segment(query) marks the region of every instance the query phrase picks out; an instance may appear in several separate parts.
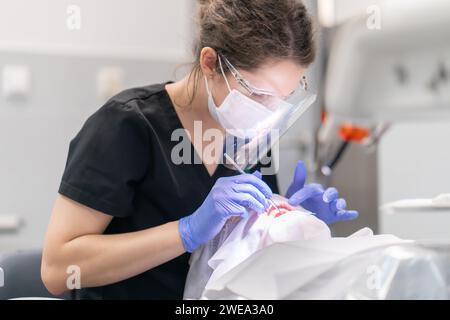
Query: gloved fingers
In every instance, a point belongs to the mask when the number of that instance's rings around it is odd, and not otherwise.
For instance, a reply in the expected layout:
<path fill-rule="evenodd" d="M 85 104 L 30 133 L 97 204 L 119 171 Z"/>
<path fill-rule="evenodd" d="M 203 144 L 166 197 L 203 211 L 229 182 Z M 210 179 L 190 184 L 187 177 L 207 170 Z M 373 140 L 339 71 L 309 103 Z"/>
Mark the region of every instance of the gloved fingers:
<path fill-rule="evenodd" d="M 226 200 L 226 203 L 222 203 L 223 207 L 225 208 L 224 212 L 225 214 L 224 218 L 226 220 L 231 217 L 235 216 L 239 216 L 243 217 L 247 215 L 247 208 L 246 208 L 240 204 L 243 200 L 242 201 L 243 196 L 239 194 L 236 194 L 236 197 L 231 197 Z"/>
<path fill-rule="evenodd" d="M 272 196 L 272 192 L 269 186 L 262 180 L 256 176 L 252 174 L 243 174 L 239 176 L 238 175 L 235 181 L 238 184 L 248 184 L 252 185 L 262 192 L 265 197 L 267 198 L 271 198 Z"/>
<path fill-rule="evenodd" d="M 334 213 L 336 213 L 340 211 L 344 211 L 346 209 L 347 205 L 346 200 L 342 198 L 341 198 L 333 200 L 330 204 L 330 210 Z"/>
<path fill-rule="evenodd" d="M 260 171 L 256 171 L 252 173 L 254 174 L 253 175 L 259 179 L 262 179 L 262 173 Z"/>
<path fill-rule="evenodd" d="M 269 202 L 263 193 L 254 186 L 250 184 L 235 184 L 232 188 L 234 192 L 239 193 L 245 193 L 250 195 L 253 197 L 263 205 L 266 210 L 270 206 Z"/>
<path fill-rule="evenodd" d="M 307 185 L 308 186 L 310 186 L 315 188 L 319 190 L 321 190 L 322 194 L 325 191 L 322 185 L 317 183 L 312 183 Z"/>
<path fill-rule="evenodd" d="M 293 180 L 287 191 L 286 196 L 288 198 L 289 198 L 297 191 L 303 188 L 305 184 L 307 175 L 307 170 L 303 162 L 304 161 L 298 161 L 294 174 Z"/>
<path fill-rule="evenodd" d="M 243 207 L 247 208 L 248 209 L 252 210 L 259 214 L 261 214 L 265 212 L 265 209 L 263 205 L 256 201 L 252 201 L 250 200 L 243 203 Z"/>
<path fill-rule="evenodd" d="M 359 214 L 358 211 L 352 210 L 342 210 L 337 212 L 336 216 L 339 222 L 340 221 L 353 220 L 357 218 L 358 218 Z"/>
<path fill-rule="evenodd" d="M 239 215 L 240 217 L 244 219 L 248 217 L 249 216 L 249 212 L 245 207 L 243 210 Z"/>
<path fill-rule="evenodd" d="M 297 163 L 294 175 L 293 183 L 297 184 L 298 186 L 302 187 L 305 185 L 307 174 L 307 170 L 305 165 L 303 161 L 299 160 Z"/>
<path fill-rule="evenodd" d="M 323 193 L 323 189 L 320 185 L 316 184 L 310 184 L 295 193 L 294 194 L 294 195 L 289 198 L 288 203 L 291 205 L 295 206 L 299 205 L 305 201 L 309 199 L 317 196 L 321 196 Z"/>
<path fill-rule="evenodd" d="M 327 203 L 331 203 L 332 202 L 338 198 L 339 194 L 336 188 L 331 187 L 326 189 L 323 195 L 323 201 Z"/>
<path fill-rule="evenodd" d="M 239 195 L 236 200 L 237 204 L 245 208 L 250 209 L 260 214 L 264 212 L 265 212 L 265 210 L 264 205 L 257 200 L 252 196 L 249 194 L 236 194 Z"/>
<path fill-rule="evenodd" d="M 231 215 L 230 213 L 230 217 L 234 216 L 238 216 L 244 218 L 246 218 L 248 215 L 248 211 L 245 207 L 240 205 L 236 205 L 234 210 L 233 211 Z"/>

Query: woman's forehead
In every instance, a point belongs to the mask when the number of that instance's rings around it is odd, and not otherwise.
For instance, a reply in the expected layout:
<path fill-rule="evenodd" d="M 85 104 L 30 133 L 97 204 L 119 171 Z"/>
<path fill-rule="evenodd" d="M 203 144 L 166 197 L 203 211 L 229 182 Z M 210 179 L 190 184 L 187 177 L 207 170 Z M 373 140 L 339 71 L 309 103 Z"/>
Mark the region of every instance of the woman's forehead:
<path fill-rule="evenodd" d="M 305 68 L 291 60 L 280 60 L 278 61 L 271 61 L 252 71 L 239 70 L 242 76 L 253 85 L 259 88 L 272 91 L 282 96 L 286 96 L 293 92 L 297 88 L 305 73 Z"/>

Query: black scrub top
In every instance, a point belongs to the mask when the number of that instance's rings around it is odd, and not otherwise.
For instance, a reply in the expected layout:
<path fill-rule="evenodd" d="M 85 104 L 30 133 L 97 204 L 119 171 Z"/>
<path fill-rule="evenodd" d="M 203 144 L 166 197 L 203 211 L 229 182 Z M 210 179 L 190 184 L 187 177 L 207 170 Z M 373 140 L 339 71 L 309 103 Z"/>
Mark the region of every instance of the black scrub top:
<path fill-rule="evenodd" d="M 211 177 L 203 164 L 174 164 L 171 160 L 172 148 L 180 142 L 171 140 L 172 131 L 183 128 L 163 83 L 144 87 L 126 90 L 111 99 L 90 117 L 70 144 L 68 157 L 59 190 L 60 194 L 91 208 L 114 217 L 104 233 L 109 234 L 118 234 L 138 231 L 175 221 L 194 212 L 202 203 L 218 178 L 237 174 L 221 164 Z M 170 261 L 133 277 L 114 284 L 91 288 L 83 288 L 75 292 L 75 297 L 81 299 L 181 299 L 188 270 L 189 253 L 186 253 Z M 278 192 L 276 175 L 263 177 L 274 192 Z M 198 157 L 192 144 L 190 144 L 193 157 Z"/>

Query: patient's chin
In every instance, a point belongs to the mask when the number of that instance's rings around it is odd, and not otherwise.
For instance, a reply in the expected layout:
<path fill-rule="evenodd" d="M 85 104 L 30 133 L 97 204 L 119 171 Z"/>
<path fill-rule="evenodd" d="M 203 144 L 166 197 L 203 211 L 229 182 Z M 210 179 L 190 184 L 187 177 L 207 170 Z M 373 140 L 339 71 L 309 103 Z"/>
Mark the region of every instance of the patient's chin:
<path fill-rule="evenodd" d="M 269 237 L 272 242 L 276 243 L 302 240 L 325 239 L 331 239 L 331 233 L 329 227 L 322 221 L 309 213 L 301 211 L 288 211 L 286 210 L 282 213 L 275 215 L 276 219 L 274 219 L 270 226 L 269 233 Z"/>

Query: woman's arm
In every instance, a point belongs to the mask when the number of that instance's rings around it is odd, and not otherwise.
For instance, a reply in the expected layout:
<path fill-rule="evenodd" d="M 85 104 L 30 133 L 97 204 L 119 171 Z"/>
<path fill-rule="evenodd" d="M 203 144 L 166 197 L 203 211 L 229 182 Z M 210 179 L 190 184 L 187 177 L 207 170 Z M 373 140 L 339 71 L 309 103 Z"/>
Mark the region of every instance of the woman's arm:
<path fill-rule="evenodd" d="M 67 268 L 72 265 L 79 267 L 80 271 L 81 287 L 92 287 L 110 284 L 132 277 L 173 259 L 183 254 L 185 250 L 178 229 L 178 221 L 136 232 L 112 235 L 106 235 L 102 234 L 111 221 L 112 217 L 78 203 L 60 195 L 56 200 L 48 229 L 44 247 L 41 270 L 41 277 L 48 290 L 53 294 L 58 295 L 68 290 L 66 283 L 68 277 Z"/>

